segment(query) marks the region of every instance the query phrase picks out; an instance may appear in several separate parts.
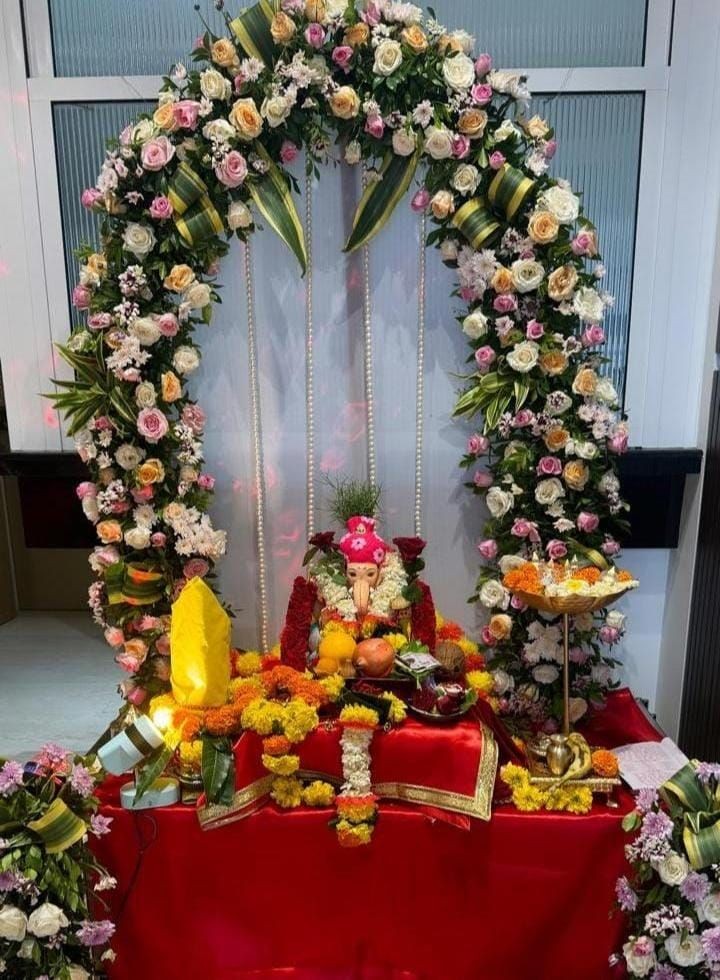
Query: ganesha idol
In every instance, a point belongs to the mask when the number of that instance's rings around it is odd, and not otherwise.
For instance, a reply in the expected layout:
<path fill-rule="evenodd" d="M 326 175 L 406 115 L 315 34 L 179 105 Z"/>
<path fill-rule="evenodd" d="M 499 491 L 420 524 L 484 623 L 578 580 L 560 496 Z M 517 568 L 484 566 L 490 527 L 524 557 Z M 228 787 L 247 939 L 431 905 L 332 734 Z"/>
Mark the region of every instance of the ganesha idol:
<path fill-rule="evenodd" d="M 355 515 L 346 520 L 346 532 L 336 543 L 333 531 L 313 536 L 307 557 L 308 575 L 295 580 L 281 637 L 282 661 L 300 670 L 309 668 L 319 675 L 338 673 L 345 677 L 360 675 L 372 678 L 383 678 L 392 672 L 396 651 L 413 640 L 433 653 L 435 646 L 435 612 L 430 589 L 417 577 L 424 564 L 420 558 L 425 542 L 418 538 L 394 538 L 395 550 L 378 534 L 375 517 Z"/>

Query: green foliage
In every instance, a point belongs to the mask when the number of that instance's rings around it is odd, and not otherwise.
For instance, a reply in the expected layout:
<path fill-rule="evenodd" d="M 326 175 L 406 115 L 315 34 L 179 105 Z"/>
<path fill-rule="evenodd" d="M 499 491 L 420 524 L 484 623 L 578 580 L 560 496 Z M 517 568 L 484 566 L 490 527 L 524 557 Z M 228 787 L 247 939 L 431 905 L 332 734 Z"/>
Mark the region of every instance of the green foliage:
<path fill-rule="evenodd" d="M 329 508 L 332 517 L 339 524 L 344 526 L 348 519 L 354 516 L 376 517 L 378 513 L 381 495 L 381 487 L 365 481 L 359 481 L 351 478 L 339 477 L 334 480 L 327 476 L 326 481 L 332 492 L 332 497 Z"/>

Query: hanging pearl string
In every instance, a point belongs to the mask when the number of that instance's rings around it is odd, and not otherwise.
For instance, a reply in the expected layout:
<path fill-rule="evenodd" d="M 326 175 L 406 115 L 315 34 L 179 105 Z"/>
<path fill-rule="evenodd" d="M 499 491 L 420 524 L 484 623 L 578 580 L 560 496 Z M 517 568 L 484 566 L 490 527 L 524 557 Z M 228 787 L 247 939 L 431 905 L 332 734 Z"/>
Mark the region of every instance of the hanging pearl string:
<path fill-rule="evenodd" d="M 312 250 L 312 189 L 313 181 L 312 174 L 307 172 L 305 192 L 306 197 L 305 232 L 307 253 L 306 292 L 306 330 L 305 337 L 306 391 L 306 522 L 308 540 L 315 532 L 315 438 L 314 405 L 314 384 L 313 283 Z"/>
<path fill-rule="evenodd" d="M 367 449 L 367 470 L 369 483 L 373 485 L 377 484 L 377 474 L 374 409 L 373 352 L 373 343 L 371 313 L 370 271 L 370 247 L 367 243 L 362 250 L 364 290 L 363 301 L 364 372 L 364 386 L 366 409 Z M 363 189 L 367 186 L 368 178 L 367 170 L 363 169 Z"/>
<path fill-rule="evenodd" d="M 424 408 L 425 331 L 426 267 L 426 215 L 421 213 L 419 234 L 418 313 L 416 380 L 415 457 L 414 520 L 414 535 L 421 537 L 422 525 L 423 465 Z"/>
<path fill-rule="evenodd" d="M 247 328 L 250 394 L 251 398 L 251 428 L 254 474 L 254 482 L 256 513 L 256 535 L 260 624 L 260 640 L 263 653 L 267 653 L 269 649 L 269 627 L 265 527 L 265 493 L 264 464 L 262 444 L 261 416 L 256 333 L 254 313 L 254 302 L 252 272 L 252 258 L 250 242 L 246 241 L 244 248 L 244 265 L 247 300 Z"/>

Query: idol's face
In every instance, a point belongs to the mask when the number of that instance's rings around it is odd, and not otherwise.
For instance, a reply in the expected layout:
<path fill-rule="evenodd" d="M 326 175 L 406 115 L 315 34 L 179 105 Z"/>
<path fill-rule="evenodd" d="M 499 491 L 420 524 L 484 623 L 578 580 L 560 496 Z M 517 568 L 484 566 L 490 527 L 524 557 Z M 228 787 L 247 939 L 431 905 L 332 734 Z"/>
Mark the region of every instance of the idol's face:
<path fill-rule="evenodd" d="M 353 587 L 356 583 L 365 582 L 372 588 L 376 587 L 380 579 L 380 571 L 379 566 L 373 563 L 348 563 L 347 568 L 347 576 L 349 585 Z"/>

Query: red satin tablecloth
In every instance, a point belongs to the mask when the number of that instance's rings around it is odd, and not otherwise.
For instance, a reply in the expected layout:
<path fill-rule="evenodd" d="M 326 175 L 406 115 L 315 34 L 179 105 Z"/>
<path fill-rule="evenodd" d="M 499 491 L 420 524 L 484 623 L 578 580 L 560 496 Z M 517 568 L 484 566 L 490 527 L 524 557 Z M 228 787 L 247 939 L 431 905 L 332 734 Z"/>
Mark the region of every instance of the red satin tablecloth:
<path fill-rule="evenodd" d="M 113 944 L 118 955 L 109 975 L 115 980 L 235 980 L 284 977 L 300 980 L 598 980 L 609 977 L 608 955 L 618 948 L 623 928 L 622 916 L 609 917 L 616 877 L 624 872 L 622 817 L 632 804 L 630 795 L 621 789 L 617 811 L 597 803 L 590 815 L 522 814 L 507 806 L 497 807 L 489 823 L 473 820 L 466 831 L 407 805 L 384 803 L 371 845 L 353 850 L 340 849 L 327 825 L 332 810 L 280 812 L 271 805 L 235 824 L 203 832 L 193 808 L 178 806 L 135 813 L 122 810 L 117 803 L 118 779 L 104 785 L 102 812 L 114 818 L 111 834 L 95 843 L 96 854 L 118 880 L 112 911 L 119 928 Z M 594 744 L 615 745 L 661 737 L 625 689 L 614 693 L 586 731 Z"/>

